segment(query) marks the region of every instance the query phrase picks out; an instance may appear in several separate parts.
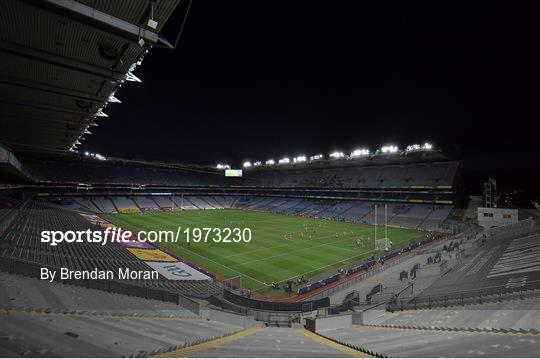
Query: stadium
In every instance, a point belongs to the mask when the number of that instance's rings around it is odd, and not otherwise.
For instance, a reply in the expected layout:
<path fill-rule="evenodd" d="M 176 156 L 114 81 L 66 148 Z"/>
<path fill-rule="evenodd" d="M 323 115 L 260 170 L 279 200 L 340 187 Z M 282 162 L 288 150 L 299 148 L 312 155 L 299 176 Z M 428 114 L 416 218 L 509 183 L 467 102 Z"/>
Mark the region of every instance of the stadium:
<path fill-rule="evenodd" d="M 0 357 L 537 357 L 540 352 L 540 208 L 535 198 L 525 206 L 510 205 L 511 195 L 502 192 L 494 178 L 486 175 L 470 195 L 470 162 L 460 152 L 424 139 L 424 131 L 408 126 L 416 141 L 396 146 L 385 142 L 343 150 L 318 149 L 287 156 L 278 145 L 269 149 L 264 141 L 251 159 L 232 138 L 204 136 L 186 159 L 177 154 L 181 141 L 190 144 L 202 118 L 186 120 L 178 127 L 159 117 L 136 119 L 145 106 L 128 98 L 144 80 L 166 82 L 146 71 L 146 59 L 173 56 L 192 15 L 205 6 L 190 1 L 2 0 L 0 8 Z M 145 89 L 149 104 L 176 91 L 175 86 Z M 120 155 L 92 152 L 89 140 L 117 150 Z M 134 109 L 116 133 L 110 126 L 130 105 Z M 136 128 L 154 138 L 139 143 L 127 134 Z M 310 143 L 311 130 L 289 132 L 299 142 Z M 174 99 L 167 112 L 173 116 L 181 100 Z M 355 129 L 369 129 L 367 125 L 342 129 L 344 138 Z M 325 126 L 318 135 L 330 138 L 334 132 Z M 199 158 L 213 149 L 223 157 Z M 266 124 L 256 124 L 252 133 L 264 133 Z M 98 139 L 126 136 L 126 142 Z M 173 158 L 162 154 L 160 147 L 174 153 Z M 372 133 L 386 132 L 384 123 Z M 538 166 L 536 153 L 531 166 Z M 166 140 L 173 131 L 175 141 Z"/>

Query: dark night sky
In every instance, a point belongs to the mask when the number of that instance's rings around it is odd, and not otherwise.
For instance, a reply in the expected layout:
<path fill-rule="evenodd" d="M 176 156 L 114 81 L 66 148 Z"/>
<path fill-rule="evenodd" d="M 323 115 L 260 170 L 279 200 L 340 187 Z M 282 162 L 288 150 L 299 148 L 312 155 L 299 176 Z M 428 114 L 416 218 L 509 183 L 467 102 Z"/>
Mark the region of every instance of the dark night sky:
<path fill-rule="evenodd" d="M 257 160 L 340 150 L 347 152 L 361 145 L 374 150 L 387 143 L 402 145 L 429 140 L 441 147 L 460 150 L 470 177 L 483 177 L 489 172 L 499 175 L 506 186 L 516 185 L 526 187 L 538 182 L 539 110 L 539 29 L 538 12 L 532 2 L 526 5 L 515 2 L 477 2 L 458 5 L 454 2 L 437 1 L 430 3 L 411 2 L 217 1 L 194 0 L 178 49 L 172 51 L 155 47 L 135 73 L 143 80 L 143 84 L 127 83 L 117 94 L 123 104 L 110 104 L 106 111 L 110 117 L 100 121 L 81 149 L 112 156 L 205 163 L 229 162 L 238 165 L 246 159 Z M 163 33 L 171 42 L 178 30 L 184 8 L 179 8 Z"/>

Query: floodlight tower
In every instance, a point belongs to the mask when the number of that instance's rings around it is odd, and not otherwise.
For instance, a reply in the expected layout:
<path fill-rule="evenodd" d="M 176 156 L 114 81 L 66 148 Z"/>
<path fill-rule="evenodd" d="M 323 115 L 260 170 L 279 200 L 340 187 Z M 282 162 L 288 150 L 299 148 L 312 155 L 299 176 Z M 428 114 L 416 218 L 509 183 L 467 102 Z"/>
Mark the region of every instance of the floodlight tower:
<path fill-rule="evenodd" d="M 497 206 L 497 199 L 498 201 L 497 192 L 497 187 L 496 180 L 492 177 L 490 177 L 488 181 L 483 184 L 483 207 L 488 208 L 496 208 Z"/>

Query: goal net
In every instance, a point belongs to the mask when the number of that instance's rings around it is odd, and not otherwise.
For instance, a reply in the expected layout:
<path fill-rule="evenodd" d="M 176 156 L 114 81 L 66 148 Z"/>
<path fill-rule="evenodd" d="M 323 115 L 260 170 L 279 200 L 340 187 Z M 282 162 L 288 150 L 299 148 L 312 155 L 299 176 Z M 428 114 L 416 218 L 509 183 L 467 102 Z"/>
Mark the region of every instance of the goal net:
<path fill-rule="evenodd" d="M 389 251 L 392 247 L 393 243 L 391 242 L 389 238 L 382 238 L 384 239 L 379 239 L 375 240 L 375 250 L 380 251 Z"/>
<path fill-rule="evenodd" d="M 235 291 L 238 290 L 238 291 L 242 290 L 242 277 L 243 276 L 240 275 L 233 277 L 223 280 L 222 283 L 224 288 L 227 289 Z"/>

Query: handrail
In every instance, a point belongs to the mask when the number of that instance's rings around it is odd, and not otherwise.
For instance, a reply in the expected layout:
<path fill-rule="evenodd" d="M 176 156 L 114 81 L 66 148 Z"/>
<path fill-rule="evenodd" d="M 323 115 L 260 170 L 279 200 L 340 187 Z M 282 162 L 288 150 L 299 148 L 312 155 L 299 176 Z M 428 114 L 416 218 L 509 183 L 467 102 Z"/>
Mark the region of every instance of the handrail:
<path fill-rule="evenodd" d="M 159 288 L 149 287 L 131 283 L 127 283 L 116 280 L 71 280 L 55 279 L 55 282 L 74 285 L 87 288 L 122 294 L 175 303 L 193 312 L 198 315 L 200 314 L 200 304 L 196 301 L 178 292 Z M 38 263 L 19 258 L 0 256 L 0 271 L 6 271 L 13 274 L 17 274 L 30 277 L 38 278 L 41 268 L 47 268 L 55 270 L 60 270 L 57 267 Z M 126 291 L 117 291 L 123 287 Z M 145 291 L 143 296 L 140 291 Z"/>
<path fill-rule="evenodd" d="M 390 310 L 403 309 L 412 307 L 416 309 L 418 307 L 433 306 L 442 301 L 444 306 L 451 302 L 460 301 L 462 305 L 468 300 L 476 298 L 479 298 L 481 302 L 483 296 L 488 296 L 508 294 L 518 293 L 522 294 L 523 292 L 532 290 L 534 291 L 538 289 L 538 284 L 540 280 L 529 281 L 528 284 L 534 284 L 531 288 L 524 287 L 516 288 L 507 288 L 506 285 L 490 286 L 481 288 L 477 288 L 455 292 L 450 292 L 431 295 L 400 299 L 396 297 L 393 301 L 389 302 L 387 308 Z"/>

